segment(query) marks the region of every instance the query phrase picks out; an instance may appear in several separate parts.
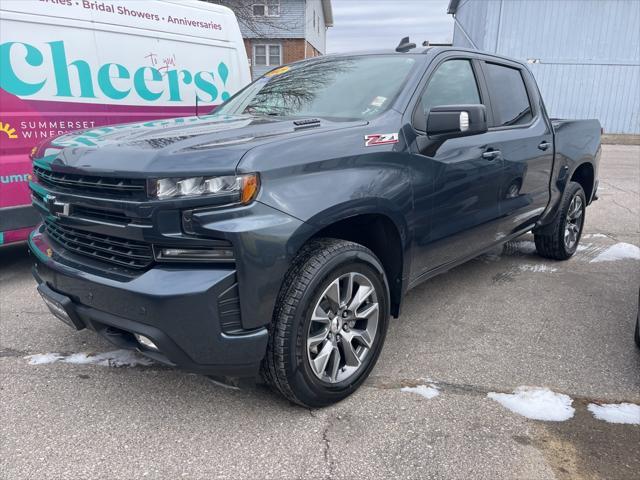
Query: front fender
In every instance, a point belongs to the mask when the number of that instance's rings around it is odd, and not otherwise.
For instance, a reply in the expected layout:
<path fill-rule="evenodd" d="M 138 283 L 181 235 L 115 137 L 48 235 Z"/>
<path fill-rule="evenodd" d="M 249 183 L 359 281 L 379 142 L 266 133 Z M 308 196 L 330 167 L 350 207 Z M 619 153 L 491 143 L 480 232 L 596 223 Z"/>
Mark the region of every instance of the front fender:
<path fill-rule="evenodd" d="M 407 169 L 400 163 L 389 162 L 384 153 L 370 156 L 345 160 L 328 161 L 295 175 L 278 178 L 266 178 L 264 187 L 259 199 L 263 203 L 284 212 L 318 228 L 322 228 L 341 220 L 358 215 L 372 213 L 383 214 L 391 218 L 401 232 L 406 232 L 405 217 L 412 207 L 412 188 Z M 391 158 L 396 155 L 390 152 Z"/>

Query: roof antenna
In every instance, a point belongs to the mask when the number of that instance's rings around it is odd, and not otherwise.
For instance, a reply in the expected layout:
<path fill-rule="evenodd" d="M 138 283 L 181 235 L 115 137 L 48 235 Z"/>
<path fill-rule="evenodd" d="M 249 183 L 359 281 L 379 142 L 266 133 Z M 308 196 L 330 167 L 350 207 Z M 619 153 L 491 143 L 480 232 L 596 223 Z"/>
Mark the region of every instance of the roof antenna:
<path fill-rule="evenodd" d="M 396 48 L 396 52 L 406 53 L 407 52 L 412 49 L 416 48 L 416 44 L 414 43 L 410 43 L 409 37 L 407 36 L 402 39 L 399 44 Z"/>

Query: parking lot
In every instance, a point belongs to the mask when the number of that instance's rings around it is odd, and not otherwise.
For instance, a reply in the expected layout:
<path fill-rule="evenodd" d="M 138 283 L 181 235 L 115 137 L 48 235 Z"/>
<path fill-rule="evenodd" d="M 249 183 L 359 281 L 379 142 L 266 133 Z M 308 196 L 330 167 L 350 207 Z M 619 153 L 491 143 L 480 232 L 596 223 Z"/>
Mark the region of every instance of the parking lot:
<path fill-rule="evenodd" d="M 640 425 L 609 423 L 595 418 L 587 407 L 591 403 L 640 403 L 640 351 L 632 341 L 640 281 L 640 146 L 605 145 L 601 163 L 599 200 L 588 208 L 585 231 L 578 254 L 565 263 L 538 258 L 530 235 L 431 280 L 409 292 L 401 318 L 392 321 L 380 361 L 363 387 L 349 399 L 327 409 L 307 410 L 288 403 L 259 384 L 243 383 L 237 389 L 123 354 L 88 330 L 74 333 L 50 314 L 35 291 L 25 245 L 0 249 L 0 341 L 1 405 L 0 474 L 4 479 L 33 478 L 378 478 L 631 479 L 640 476 Z M 489 392 L 510 393 L 520 386 L 546 387 L 571 398 L 575 414 L 565 421 L 532 420 L 509 410 L 488 396 Z M 401 388 L 426 385 L 438 395 L 428 398 Z"/>

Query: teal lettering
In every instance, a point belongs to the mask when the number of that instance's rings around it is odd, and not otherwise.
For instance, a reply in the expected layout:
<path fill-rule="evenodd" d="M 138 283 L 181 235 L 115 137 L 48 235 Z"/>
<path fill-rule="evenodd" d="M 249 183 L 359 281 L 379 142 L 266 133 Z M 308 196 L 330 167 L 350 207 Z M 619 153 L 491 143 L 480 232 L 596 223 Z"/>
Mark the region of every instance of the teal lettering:
<path fill-rule="evenodd" d="M 86 98 L 95 98 L 90 67 L 86 61 L 80 60 L 76 60 L 67 65 L 67 60 L 63 41 L 56 41 L 54 42 L 48 42 L 51 52 L 57 89 L 56 96 L 67 97 L 72 97 L 74 96 L 71 90 L 69 74 L 69 67 L 74 66 L 77 70 L 80 87 L 80 96 Z"/>
<path fill-rule="evenodd" d="M 196 87 L 209 95 L 211 99 L 204 99 L 197 95 L 199 101 L 207 102 L 211 102 L 215 101 L 218 96 L 218 90 L 213 82 L 214 78 L 213 72 L 199 72 L 195 74 L 194 81 Z M 203 78 L 203 74 L 209 75 L 211 77 L 211 81 L 206 80 L 208 79 Z"/>
<path fill-rule="evenodd" d="M 157 92 L 153 92 L 148 88 L 147 83 L 151 81 L 156 82 L 162 81 L 162 75 L 158 70 L 152 67 L 140 67 L 134 74 L 134 87 L 139 96 L 145 100 L 150 101 L 154 101 L 160 98 L 164 90 Z M 145 72 L 148 71 L 151 73 L 151 79 L 145 78 Z"/>
<path fill-rule="evenodd" d="M 182 74 L 183 82 L 187 85 L 191 84 L 192 80 L 192 76 L 189 71 L 183 70 L 179 71 L 175 70 L 171 70 L 167 72 L 167 76 L 169 84 L 169 90 L 170 96 L 169 101 L 175 101 L 179 102 L 183 100 L 182 99 L 180 93 L 180 87 L 179 74 Z"/>
<path fill-rule="evenodd" d="M 123 90 L 119 90 L 114 87 L 112 83 L 112 79 L 129 79 L 130 75 L 127 69 L 123 65 L 112 63 L 102 65 L 98 72 L 98 84 L 106 96 L 115 100 L 120 100 L 126 98 L 131 89 Z M 111 75 L 111 67 L 116 66 L 116 75 Z"/>
<path fill-rule="evenodd" d="M 43 55 L 38 49 L 29 44 L 18 42 L 7 42 L 0 45 L 0 88 L 12 94 L 22 96 L 28 96 L 37 93 L 45 84 L 47 80 L 37 83 L 28 83 L 20 79 L 15 73 L 11 64 L 11 49 L 13 45 L 22 45 L 26 51 L 24 59 L 29 66 L 36 67 L 43 65 Z"/>

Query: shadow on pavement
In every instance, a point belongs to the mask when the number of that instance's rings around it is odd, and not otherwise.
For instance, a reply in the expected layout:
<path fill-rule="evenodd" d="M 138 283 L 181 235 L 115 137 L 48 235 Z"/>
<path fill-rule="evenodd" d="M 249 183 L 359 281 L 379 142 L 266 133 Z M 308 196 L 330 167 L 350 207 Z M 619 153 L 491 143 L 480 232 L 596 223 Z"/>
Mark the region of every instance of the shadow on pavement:
<path fill-rule="evenodd" d="M 27 245 L 26 243 L 20 243 L 18 244 L 4 246 L 0 248 L 0 280 L 3 281 L 12 276 L 12 274 L 22 271 L 30 269 L 31 265 L 31 260 Z"/>

